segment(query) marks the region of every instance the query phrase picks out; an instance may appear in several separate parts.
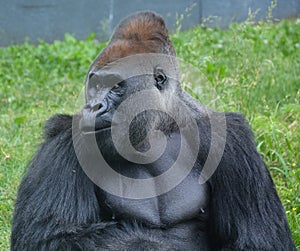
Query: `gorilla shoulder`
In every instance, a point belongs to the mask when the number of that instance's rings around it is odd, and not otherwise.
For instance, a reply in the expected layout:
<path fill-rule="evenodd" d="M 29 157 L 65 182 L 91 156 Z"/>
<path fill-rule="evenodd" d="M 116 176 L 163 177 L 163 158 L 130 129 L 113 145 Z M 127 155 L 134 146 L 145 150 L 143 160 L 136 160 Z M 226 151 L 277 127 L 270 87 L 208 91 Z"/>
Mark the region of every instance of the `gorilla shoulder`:
<path fill-rule="evenodd" d="M 45 121 L 47 122 L 46 123 L 44 127 L 44 135 L 43 135 L 45 139 L 49 139 L 54 137 L 62 133 L 63 133 L 72 128 L 72 121 L 73 117 L 72 115 L 58 114 Z"/>

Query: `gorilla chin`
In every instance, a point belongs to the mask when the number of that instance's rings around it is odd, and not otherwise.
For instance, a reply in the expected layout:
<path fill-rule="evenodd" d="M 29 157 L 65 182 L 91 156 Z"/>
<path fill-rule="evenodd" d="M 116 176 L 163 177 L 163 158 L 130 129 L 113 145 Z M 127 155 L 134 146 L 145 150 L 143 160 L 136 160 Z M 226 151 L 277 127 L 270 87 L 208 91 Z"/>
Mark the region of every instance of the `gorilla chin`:
<path fill-rule="evenodd" d="M 179 70 L 175 52 L 162 17 L 152 12 L 147 11 L 133 14 L 122 21 L 116 28 L 109 43 L 90 66 L 85 83 L 85 105 L 77 115 L 55 115 L 47 121 L 44 130 L 44 140 L 29 164 L 27 173 L 20 184 L 14 210 L 11 240 L 11 250 L 184 250 L 205 250 L 209 251 L 224 250 L 296 250 L 293 242 L 284 210 L 269 172 L 257 150 L 250 127 L 243 115 L 236 113 L 219 113 L 206 108 L 182 89 L 179 79 Z"/>

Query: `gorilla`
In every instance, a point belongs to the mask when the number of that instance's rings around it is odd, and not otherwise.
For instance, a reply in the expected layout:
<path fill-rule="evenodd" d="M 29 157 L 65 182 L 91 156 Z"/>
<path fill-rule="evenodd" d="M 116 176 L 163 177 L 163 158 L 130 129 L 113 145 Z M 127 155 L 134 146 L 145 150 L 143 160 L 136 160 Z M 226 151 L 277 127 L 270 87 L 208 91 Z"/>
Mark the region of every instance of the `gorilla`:
<path fill-rule="evenodd" d="M 290 232 L 285 213 L 268 170 L 256 149 L 251 129 L 243 116 L 237 113 L 224 113 L 212 111 L 194 99 L 182 89 L 179 78 L 179 70 L 176 54 L 161 16 L 149 11 L 134 14 L 126 18 L 117 26 L 108 44 L 91 65 L 86 78 L 85 93 L 85 103 L 79 112 L 74 115 L 56 115 L 47 121 L 44 130 L 44 141 L 30 162 L 28 171 L 20 184 L 13 217 L 11 241 L 11 250 L 296 250 Z"/>

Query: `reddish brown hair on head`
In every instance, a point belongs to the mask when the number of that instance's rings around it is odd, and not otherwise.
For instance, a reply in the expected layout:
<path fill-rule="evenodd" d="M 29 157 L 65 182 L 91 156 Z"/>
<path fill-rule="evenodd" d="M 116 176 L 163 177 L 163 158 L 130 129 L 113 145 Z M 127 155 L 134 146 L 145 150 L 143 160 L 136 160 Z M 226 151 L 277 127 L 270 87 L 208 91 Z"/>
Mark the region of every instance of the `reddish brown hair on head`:
<path fill-rule="evenodd" d="M 168 35 L 168 31 L 165 25 L 163 18 L 159 15 L 153 12 L 147 11 L 136 13 L 124 19 L 116 28 L 107 47 L 104 49 L 96 59 L 94 63 L 96 67 L 101 67 L 118 59 L 131 55 L 143 53 L 161 53 L 173 56 L 177 56 Z"/>

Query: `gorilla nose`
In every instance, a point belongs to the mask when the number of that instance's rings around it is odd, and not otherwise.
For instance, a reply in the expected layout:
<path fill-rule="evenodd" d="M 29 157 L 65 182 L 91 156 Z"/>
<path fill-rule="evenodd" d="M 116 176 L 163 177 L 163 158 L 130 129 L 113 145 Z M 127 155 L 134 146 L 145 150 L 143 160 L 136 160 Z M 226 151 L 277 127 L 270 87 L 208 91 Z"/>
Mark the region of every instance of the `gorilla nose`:
<path fill-rule="evenodd" d="M 111 116 L 108 112 L 108 104 L 106 100 L 104 100 L 99 103 L 91 105 L 87 105 L 82 111 L 82 117 L 80 121 L 80 130 L 83 132 L 94 132 L 111 126 Z"/>
<path fill-rule="evenodd" d="M 103 101 L 92 106 L 91 109 L 92 112 L 96 113 L 97 116 L 101 116 L 103 114 L 108 111 L 108 104 L 106 100 L 103 100 Z"/>

